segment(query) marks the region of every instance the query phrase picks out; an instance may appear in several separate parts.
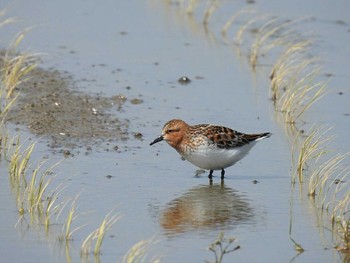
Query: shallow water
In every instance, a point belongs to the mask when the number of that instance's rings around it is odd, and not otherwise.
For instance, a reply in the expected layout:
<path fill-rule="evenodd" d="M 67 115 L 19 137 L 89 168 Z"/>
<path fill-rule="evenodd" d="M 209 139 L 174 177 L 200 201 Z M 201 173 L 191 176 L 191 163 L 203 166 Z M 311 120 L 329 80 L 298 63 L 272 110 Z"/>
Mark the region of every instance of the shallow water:
<path fill-rule="evenodd" d="M 7 176 L 1 176 L 1 235 L 0 240 L 1 262 L 49 262 L 90 262 L 116 262 L 138 241 L 154 237 L 157 242 L 151 246 L 149 256 L 161 255 L 164 262 L 200 262 L 213 259 L 213 254 L 206 249 L 217 237 L 220 231 L 224 231 L 226 237 L 237 237 L 241 249 L 225 256 L 223 262 L 340 262 L 340 256 L 332 247 L 331 233 L 322 229 L 321 216 L 304 194 L 290 188 L 290 149 L 283 130 L 276 121 L 274 110 L 269 100 L 268 81 L 258 75 L 255 81 L 244 59 L 239 60 L 231 48 L 218 37 L 214 39 L 204 32 L 203 28 L 181 14 L 176 6 L 157 1 L 107 1 L 102 5 L 96 1 L 61 1 L 54 3 L 37 0 L 35 4 L 19 0 L 12 5 L 8 14 L 20 17 L 18 24 L 0 28 L 3 42 L 9 41 L 20 28 L 35 26 L 25 37 L 20 49 L 48 54 L 41 65 L 43 69 L 53 69 L 68 73 L 74 80 L 73 88 L 90 94 L 101 93 L 107 97 L 123 94 L 127 98 L 116 118 L 128 121 L 127 140 L 114 140 L 109 144 L 108 138 L 101 137 L 107 144 L 95 145 L 92 137 L 93 150 L 87 150 L 89 143 L 79 144 L 73 151 L 67 144 L 62 148 L 74 152 L 68 157 L 51 149 L 49 136 L 41 136 L 33 155 L 34 166 L 45 156 L 50 164 L 62 161 L 56 169 L 53 188 L 62 182 L 66 186 L 59 197 L 61 201 L 78 195 L 77 208 L 79 214 L 74 226 L 87 225 L 74 233 L 68 256 L 57 239 L 61 231 L 64 215 L 47 233 L 42 225 L 21 222 L 14 227 L 19 218 Z M 314 49 L 324 57 L 326 69 L 334 75 L 331 81 L 329 94 L 306 115 L 307 120 L 317 120 L 335 126 L 334 133 L 343 139 L 348 129 L 349 97 L 349 75 L 346 71 L 349 37 L 348 4 L 345 0 L 338 5 L 318 4 L 313 1 L 304 1 L 299 4 L 275 1 L 269 5 L 255 4 L 258 10 L 289 18 L 307 15 L 315 17 L 315 21 L 305 23 L 305 31 L 313 30 L 321 41 Z M 174 117 L 184 119 L 190 123 L 210 123 L 221 124 L 245 132 L 273 132 L 272 137 L 257 144 L 246 158 L 226 171 L 225 183 L 221 186 L 219 173 L 215 173 L 214 184 L 209 186 L 207 174 L 196 175 L 196 168 L 180 159 L 177 153 L 163 142 L 150 147 L 149 142 L 159 135 L 164 122 Z M 79 250 L 84 239 L 112 209 L 123 216 L 108 233 L 99 260 L 91 256 L 88 260 L 80 259 Z M 307 250 L 298 257 L 289 236 L 291 214 L 293 226 L 292 236 Z M 10 129 L 19 128 L 23 138 L 38 139 L 22 125 L 9 124 Z M 333 147 L 347 151 L 349 143 L 337 138 Z M 176 81 L 184 75 L 193 80 L 187 85 L 182 85 Z M 4 161 L 0 167 L 2 175 L 7 175 Z M 234 3 L 235 8 L 243 8 L 251 5 Z M 142 99 L 142 103 L 131 103 L 134 98 Z M 214 33 L 216 25 L 214 18 L 212 24 Z M 334 23 L 340 19 L 346 24 Z M 141 138 L 132 135 L 142 133 Z"/>

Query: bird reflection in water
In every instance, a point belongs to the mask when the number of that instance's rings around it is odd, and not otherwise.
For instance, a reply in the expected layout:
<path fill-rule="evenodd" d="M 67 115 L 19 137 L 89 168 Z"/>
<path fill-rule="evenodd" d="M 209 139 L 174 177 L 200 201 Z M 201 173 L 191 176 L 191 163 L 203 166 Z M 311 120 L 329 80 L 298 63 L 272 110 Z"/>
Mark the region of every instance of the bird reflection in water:
<path fill-rule="evenodd" d="M 235 190 L 227 187 L 223 184 L 215 184 L 211 185 L 204 185 L 198 186 L 188 191 L 180 197 L 171 201 L 161 213 L 160 216 L 160 223 L 162 227 L 168 235 L 172 235 L 198 229 L 225 228 L 236 226 L 242 224 L 250 224 L 254 223 L 254 213 L 247 200 L 239 193 Z"/>

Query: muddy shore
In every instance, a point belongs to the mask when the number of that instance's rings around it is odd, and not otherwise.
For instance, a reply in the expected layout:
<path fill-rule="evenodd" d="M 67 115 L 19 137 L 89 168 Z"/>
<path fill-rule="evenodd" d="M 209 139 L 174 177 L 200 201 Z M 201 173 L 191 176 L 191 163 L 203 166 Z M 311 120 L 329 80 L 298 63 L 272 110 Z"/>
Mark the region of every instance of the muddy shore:
<path fill-rule="evenodd" d="M 120 117 L 123 105 L 127 99 L 124 95 L 119 94 L 109 97 L 107 97 L 100 93 L 93 94 L 89 94 L 77 89 L 73 77 L 67 73 L 60 72 L 52 69 L 45 69 L 38 67 L 29 74 L 27 80 L 20 84 L 17 89 L 19 95 L 15 104 L 7 116 L 7 121 L 15 124 L 18 129 L 25 127 L 31 132 L 40 138 L 47 139 L 47 145 L 55 152 L 60 151 L 65 153 L 76 152 L 78 148 L 82 148 L 86 150 L 90 150 L 97 146 L 117 150 L 117 141 L 128 139 L 129 135 L 128 131 L 129 121 Z"/>

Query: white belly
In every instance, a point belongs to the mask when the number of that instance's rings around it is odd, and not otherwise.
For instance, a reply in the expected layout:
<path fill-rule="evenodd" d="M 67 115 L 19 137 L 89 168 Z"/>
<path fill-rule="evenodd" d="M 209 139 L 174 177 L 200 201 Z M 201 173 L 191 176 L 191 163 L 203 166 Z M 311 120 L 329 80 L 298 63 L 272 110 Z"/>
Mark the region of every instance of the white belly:
<path fill-rule="evenodd" d="M 206 146 L 200 147 L 194 151 L 193 151 L 186 155 L 183 155 L 184 158 L 196 166 L 202 169 L 211 170 L 220 170 L 228 167 L 234 165 L 238 161 L 245 157 L 249 151 L 255 144 L 255 141 L 243 146 L 231 149 L 223 149 L 211 147 Z"/>

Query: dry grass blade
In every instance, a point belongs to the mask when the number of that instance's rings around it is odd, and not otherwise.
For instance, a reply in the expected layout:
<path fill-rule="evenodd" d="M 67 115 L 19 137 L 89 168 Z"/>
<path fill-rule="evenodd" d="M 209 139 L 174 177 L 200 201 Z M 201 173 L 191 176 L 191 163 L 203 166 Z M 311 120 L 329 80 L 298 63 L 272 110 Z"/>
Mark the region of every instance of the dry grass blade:
<path fill-rule="evenodd" d="M 25 78 L 28 74 L 30 72 L 37 66 L 36 61 L 37 55 L 29 54 L 30 53 L 23 54 L 19 54 L 16 50 L 18 46 L 24 38 L 26 31 L 23 31 L 17 36 L 7 51 L 3 58 L 2 75 L 2 81 L 3 87 L 1 88 L 6 90 L 6 99 L 10 98 L 14 91 L 17 86 L 21 83 L 26 80 Z"/>
<path fill-rule="evenodd" d="M 75 206 L 78 195 L 73 201 L 70 208 L 68 215 L 67 220 L 65 224 L 65 240 L 71 240 L 72 238 L 72 234 L 71 227 L 72 223 L 76 216 L 75 217 L 75 212 L 76 206 Z"/>
<path fill-rule="evenodd" d="M 27 185 L 27 179 L 25 175 L 26 170 L 28 167 L 28 165 L 30 158 L 35 146 L 35 143 L 31 144 L 26 148 L 22 150 L 23 145 L 20 145 L 19 140 L 20 140 L 18 135 L 17 140 L 16 144 L 15 142 L 16 147 L 14 152 L 11 156 L 9 169 L 10 181 L 13 187 L 16 183 L 18 186 L 22 186 L 26 187 Z"/>
<path fill-rule="evenodd" d="M 198 0 L 190 0 L 188 5 L 186 9 L 186 13 L 189 15 L 192 15 L 193 14 L 195 9 L 198 4 Z"/>
<path fill-rule="evenodd" d="M 151 260 L 147 260 L 147 256 L 149 249 L 149 248 L 154 242 L 153 238 L 148 240 L 142 240 L 135 244 L 127 253 L 123 258 L 122 263 L 134 263 L 149 262 L 158 263 L 160 262 L 160 258 L 156 258 Z"/>
<path fill-rule="evenodd" d="M 112 215 L 110 214 L 114 211 L 112 210 L 111 212 L 106 215 L 101 224 L 98 228 L 89 234 L 85 239 L 81 247 L 81 255 L 89 255 L 91 251 L 93 241 L 95 241 L 95 244 L 93 252 L 95 256 L 96 255 L 100 254 L 100 250 L 106 234 L 110 229 L 121 217 L 119 214 Z"/>
<path fill-rule="evenodd" d="M 337 188 L 335 192 L 335 196 L 341 192 L 345 192 L 345 194 L 343 194 L 341 198 L 338 196 L 339 199 L 333 209 L 332 214 L 332 221 L 334 222 L 335 218 L 344 218 L 346 217 L 349 221 L 350 213 L 349 215 L 350 203 L 350 193 L 349 189 L 350 183 L 349 181 L 345 182 L 346 178 L 347 180 L 350 174 L 350 171 L 349 166 L 342 171 L 343 176 L 338 182 L 336 181 L 338 185 L 342 185 L 342 187 Z"/>
<path fill-rule="evenodd" d="M 325 95 L 326 83 L 313 83 L 314 79 L 317 75 L 320 70 L 316 69 L 311 72 L 305 76 L 298 80 L 299 73 L 296 73 L 295 77 L 290 79 L 287 87 L 285 93 L 281 97 L 277 104 L 278 107 L 283 114 L 286 122 L 290 123 L 294 123 L 317 101 Z"/>
<path fill-rule="evenodd" d="M 241 26 L 237 32 L 234 39 L 234 43 L 237 45 L 241 45 L 243 41 L 243 34 L 247 31 L 250 26 L 254 24 L 258 21 L 260 20 L 264 20 L 268 18 L 268 16 L 264 15 L 263 15 L 255 18 L 251 19 Z"/>
<path fill-rule="evenodd" d="M 340 192 L 344 193 L 335 206 L 332 212 L 332 218 L 333 228 L 336 232 L 340 243 L 336 246 L 336 249 L 342 252 L 346 253 L 350 253 L 350 212 L 349 214 L 350 208 L 350 193 L 349 189 L 350 183 L 344 180 L 349 179 L 350 171 L 349 167 L 346 168 L 348 169 L 344 169 L 344 175 L 342 179 L 337 183 L 343 185 L 342 189 L 337 189 L 336 194 Z M 347 156 L 350 156 L 349 152 Z"/>
<path fill-rule="evenodd" d="M 62 230 L 63 234 L 59 236 L 59 240 L 61 241 L 65 241 L 67 242 L 73 240 L 72 236 L 74 235 L 72 234 L 87 225 L 85 224 L 77 227 L 73 229 L 72 230 L 72 225 L 74 221 L 78 216 L 79 214 L 76 213 L 76 202 L 80 194 L 78 194 L 71 202 L 70 209 L 69 209 L 65 224 L 63 226 Z M 61 207 L 59 213 L 58 211 L 57 219 L 61 214 L 65 206 L 68 204 L 69 200 L 67 200 Z"/>
<path fill-rule="evenodd" d="M 17 202 L 17 207 L 21 217 L 23 217 L 27 211 L 32 219 L 39 222 L 48 228 L 50 224 L 50 219 L 52 214 L 57 212 L 62 204 L 55 204 L 58 197 L 60 186 L 56 187 L 53 191 L 49 192 L 49 187 L 51 184 L 53 177 L 51 176 L 54 168 L 58 163 L 44 170 L 42 169 L 44 162 L 38 165 L 30 172 L 28 168 L 30 167 L 29 162 L 35 147 L 35 143 L 30 144 L 25 148 L 20 142 L 19 136 L 12 140 L 16 146 L 12 154 L 10 159 L 9 172 L 10 182 L 12 189 L 15 193 Z"/>
<path fill-rule="evenodd" d="M 271 80 L 271 87 L 272 99 L 274 102 L 276 109 L 282 112 L 285 122 L 290 123 L 294 123 L 317 101 L 324 96 L 327 83 L 319 82 L 315 82 L 319 75 L 320 69 L 316 64 L 318 60 L 317 58 L 308 58 L 305 53 L 310 44 L 310 41 L 302 41 L 293 44 L 286 48 L 273 67 L 270 78 Z"/>
<path fill-rule="evenodd" d="M 232 15 L 226 22 L 222 28 L 221 33 L 224 36 L 228 35 L 227 34 L 227 32 L 233 23 L 239 16 L 245 14 L 252 13 L 255 11 L 248 9 L 250 10 L 242 10 Z"/>
<path fill-rule="evenodd" d="M 260 46 L 261 47 L 265 41 L 275 33 L 283 27 L 280 26 L 282 25 L 273 27 L 274 23 L 275 24 L 279 21 L 277 18 L 273 18 L 263 25 L 259 30 L 259 32 L 254 42 L 251 47 L 250 52 L 250 62 L 252 67 L 255 68 L 257 64 Z"/>
<path fill-rule="evenodd" d="M 304 53 L 311 44 L 309 41 L 301 41 L 303 42 L 298 42 L 287 47 L 284 51 L 279 57 L 272 69 L 270 77 L 271 81 L 271 86 L 272 98 L 274 102 L 280 99 L 280 93 L 288 87 L 290 82 L 294 79 L 297 73 L 304 71 L 309 65 L 315 62 L 315 59 L 305 59 Z"/>
<path fill-rule="evenodd" d="M 7 18 L 0 22 L 0 28 L 6 25 L 11 24 L 17 21 L 16 20 L 16 19 L 12 17 L 8 18 Z M 3 8 L 5 9 L 0 10 L 0 17 L 4 16 L 7 12 L 8 11 L 7 8 Z"/>
<path fill-rule="evenodd" d="M 350 221 L 349 219 L 347 220 L 338 220 L 337 223 L 337 232 L 341 240 L 341 245 L 338 245 L 335 247 L 337 250 L 347 254 L 350 252 Z M 347 262 L 349 261 L 345 261 L 343 262 Z"/>
<path fill-rule="evenodd" d="M 342 164 L 343 160 L 349 156 L 349 153 L 345 154 L 339 154 L 334 157 L 331 158 L 327 161 L 322 163 L 317 169 L 313 171 L 310 177 L 309 184 L 309 191 L 308 191 L 310 196 L 315 196 L 317 193 L 320 194 L 324 192 L 324 185 L 325 187 L 327 181 L 332 181 L 330 180 L 334 181 L 334 175 L 337 174 L 339 175 L 335 177 L 337 177 L 341 176 L 343 172 L 346 172 L 345 177 L 348 173 L 346 169 L 345 171 L 342 167 Z M 332 179 L 333 176 L 333 180 Z"/>
<path fill-rule="evenodd" d="M 250 62 L 252 67 L 255 68 L 257 64 L 259 54 L 262 47 L 267 47 L 267 49 L 271 49 L 273 47 L 277 45 L 275 44 L 281 42 L 282 44 L 290 42 L 291 39 L 298 39 L 298 37 L 294 37 L 293 30 L 289 29 L 292 25 L 297 23 L 306 19 L 307 18 L 301 18 L 293 20 L 290 20 L 283 22 L 276 18 L 272 18 L 259 29 L 259 33 L 256 38 L 251 48 L 250 55 Z M 272 40 L 273 45 L 269 45 L 266 43 L 270 40 Z"/>
<path fill-rule="evenodd" d="M 295 142 L 292 148 L 292 161 L 296 167 L 296 171 L 293 171 L 293 175 L 292 182 L 296 181 L 297 176 L 299 183 L 304 183 L 304 172 L 308 163 L 312 161 L 316 162 L 320 157 L 326 153 L 325 149 L 327 144 L 331 141 L 331 137 L 325 137 L 326 133 L 330 130 L 330 128 L 326 129 L 319 127 L 315 127 L 317 128 L 312 127 L 307 134 L 308 134 L 301 143 L 300 145 Z M 297 160 L 295 160 L 294 155 L 295 150 L 296 152 L 297 150 L 298 156 Z M 294 148 L 297 147 L 297 149 Z"/>
<path fill-rule="evenodd" d="M 12 98 L 5 100 L 3 96 L 2 89 L 0 92 L 0 116 L 1 120 L 0 123 L 0 127 L 3 125 L 6 119 L 6 117 L 9 111 L 17 99 L 19 95 L 19 93 L 15 96 Z"/>
<path fill-rule="evenodd" d="M 118 214 L 111 216 L 110 212 L 105 218 L 99 228 L 98 228 L 96 233 L 97 237 L 96 244 L 95 243 L 94 253 L 95 255 L 100 254 L 100 250 L 104 239 L 106 234 L 109 230 L 109 229 L 122 217 Z"/>
<path fill-rule="evenodd" d="M 203 22 L 204 26 L 207 26 L 209 22 L 210 17 L 211 17 L 217 8 L 218 8 L 219 4 L 220 1 L 218 0 L 212 0 L 211 4 L 209 6 L 206 10 L 204 14 Z"/>
<path fill-rule="evenodd" d="M 90 233 L 85 239 L 81 247 L 80 253 L 81 251 L 81 256 L 88 256 L 90 254 L 91 250 L 92 242 L 96 234 L 95 232 L 97 231 L 94 231 Z"/>
<path fill-rule="evenodd" d="M 7 99 L 12 95 L 16 87 L 24 81 L 26 80 L 24 77 L 37 66 L 32 55 L 26 54 L 22 54 L 11 58 L 7 57 L 4 62 L 3 77 L 2 81 L 6 88 L 7 93 L 6 98 Z"/>

